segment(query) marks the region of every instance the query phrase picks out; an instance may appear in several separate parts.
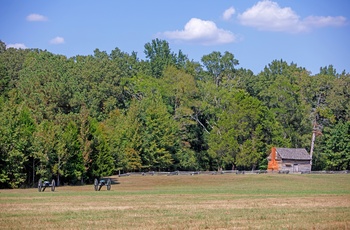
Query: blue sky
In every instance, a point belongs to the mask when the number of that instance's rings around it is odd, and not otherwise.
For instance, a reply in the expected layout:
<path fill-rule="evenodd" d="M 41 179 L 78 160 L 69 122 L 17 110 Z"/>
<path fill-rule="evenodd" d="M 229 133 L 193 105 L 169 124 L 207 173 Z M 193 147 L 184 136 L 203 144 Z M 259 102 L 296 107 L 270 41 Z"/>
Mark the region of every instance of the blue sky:
<path fill-rule="evenodd" d="M 217 1 L 211 0 L 179 0 L 175 1 L 153 0 L 131 0 L 125 1 L 99 0 L 62 0 L 58 1 L 42 0 L 2 0 L 0 10 L 0 38 L 8 47 L 25 48 L 38 48 L 69 57 L 77 55 L 91 55 L 96 48 L 109 53 L 116 48 L 128 53 L 134 51 L 138 53 L 139 58 L 144 59 L 144 45 L 156 38 L 167 40 L 173 52 L 177 52 L 181 49 L 191 60 L 200 61 L 201 57 L 215 51 L 223 52 L 228 51 L 234 54 L 239 61 L 240 67 L 252 70 L 256 74 L 275 59 L 283 59 L 289 63 L 293 62 L 315 74 L 319 72 L 319 68 L 332 64 L 340 74 L 343 70 L 350 73 L 350 1 L 344 0 L 224 0 Z"/>

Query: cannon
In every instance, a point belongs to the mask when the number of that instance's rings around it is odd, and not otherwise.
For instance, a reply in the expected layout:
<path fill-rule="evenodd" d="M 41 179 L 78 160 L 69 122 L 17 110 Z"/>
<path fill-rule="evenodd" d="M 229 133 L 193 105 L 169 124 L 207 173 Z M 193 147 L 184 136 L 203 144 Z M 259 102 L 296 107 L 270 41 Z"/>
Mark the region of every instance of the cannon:
<path fill-rule="evenodd" d="M 56 191 L 55 190 L 55 182 L 54 178 L 51 182 L 51 183 L 48 181 L 44 181 L 41 179 L 39 179 L 38 186 L 38 191 L 41 192 L 46 191 L 44 190 L 48 187 L 50 187 L 52 192 Z"/>
<path fill-rule="evenodd" d="M 100 181 L 97 179 L 95 179 L 94 182 L 94 187 L 95 191 L 100 191 L 103 186 L 106 186 L 108 191 L 109 190 L 111 189 L 111 179 L 107 179 L 107 181 L 103 179 L 100 180 Z"/>

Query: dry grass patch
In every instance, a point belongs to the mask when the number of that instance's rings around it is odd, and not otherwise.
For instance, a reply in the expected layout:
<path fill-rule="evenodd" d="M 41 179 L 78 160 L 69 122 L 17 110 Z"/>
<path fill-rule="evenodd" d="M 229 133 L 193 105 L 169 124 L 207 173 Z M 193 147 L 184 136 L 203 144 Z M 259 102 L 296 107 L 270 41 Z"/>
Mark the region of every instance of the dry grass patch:
<path fill-rule="evenodd" d="M 1 229 L 32 229 L 38 226 L 55 229 L 228 229 L 350 229 L 350 175 L 279 175 L 275 174 L 259 175 L 227 175 L 170 176 L 134 176 L 117 178 L 121 184 L 113 185 L 111 191 L 103 190 L 99 192 L 95 192 L 92 185 L 72 187 L 68 186 L 56 188 L 56 192 L 44 192 L 40 193 L 35 189 L 0 190 L 0 223 Z"/>

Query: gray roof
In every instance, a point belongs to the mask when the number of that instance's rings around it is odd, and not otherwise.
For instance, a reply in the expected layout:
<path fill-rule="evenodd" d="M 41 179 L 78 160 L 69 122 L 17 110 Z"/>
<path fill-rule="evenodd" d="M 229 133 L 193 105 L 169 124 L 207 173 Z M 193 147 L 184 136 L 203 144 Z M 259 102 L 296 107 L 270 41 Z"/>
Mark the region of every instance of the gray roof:
<path fill-rule="evenodd" d="M 276 151 L 279 156 L 283 159 L 303 160 L 311 160 L 310 156 L 306 150 L 307 149 L 299 148 L 276 148 Z"/>

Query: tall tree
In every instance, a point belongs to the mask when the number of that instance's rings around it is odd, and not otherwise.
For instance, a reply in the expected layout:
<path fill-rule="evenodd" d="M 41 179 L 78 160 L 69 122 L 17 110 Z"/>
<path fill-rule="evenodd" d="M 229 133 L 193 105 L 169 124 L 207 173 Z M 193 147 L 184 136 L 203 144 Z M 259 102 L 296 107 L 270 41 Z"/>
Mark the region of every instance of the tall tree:
<path fill-rule="evenodd" d="M 159 94 L 155 94 L 148 98 L 146 98 L 142 101 L 143 113 L 141 121 L 143 126 L 143 130 L 142 133 L 143 137 L 142 144 L 142 152 L 141 157 L 144 165 L 154 169 L 167 169 L 172 165 L 173 161 L 173 156 L 176 152 L 179 147 L 179 139 L 177 138 L 178 128 L 177 124 L 172 118 L 168 112 Z"/>
<path fill-rule="evenodd" d="M 45 179 L 51 179 L 53 174 L 53 169 L 52 165 L 55 163 L 52 163 L 56 152 L 58 136 L 58 130 L 57 132 L 58 127 L 52 122 L 45 120 L 38 125 L 36 130 L 33 135 L 34 139 L 32 146 L 33 150 L 33 167 L 34 173 L 33 180 L 36 175 L 38 177 L 36 181 L 40 178 Z"/>
<path fill-rule="evenodd" d="M 255 86 L 257 96 L 275 115 L 279 123 L 282 124 L 284 132 L 283 137 L 288 140 L 287 142 L 291 144 L 291 147 L 305 147 L 310 145 L 310 138 L 312 129 L 310 117 L 310 112 L 301 98 L 301 90 L 298 84 L 299 77 L 304 70 L 302 68 L 298 68 L 295 64 L 288 65 L 285 61 L 281 60 L 279 61 L 275 60 L 270 64 L 257 76 L 257 80 Z"/>
<path fill-rule="evenodd" d="M 68 114 L 71 110 L 70 99 L 73 93 L 73 89 L 74 83 L 70 81 L 73 80 L 66 74 L 67 58 L 61 55 L 55 55 L 46 51 L 41 51 L 39 52 L 32 52 L 28 54 L 24 63 L 23 68 L 20 72 L 20 78 L 17 85 L 21 95 L 33 111 L 36 119 L 39 123 L 44 119 L 54 120 L 57 113 L 63 113 Z"/>
<path fill-rule="evenodd" d="M 218 169 L 224 168 L 229 165 L 256 168 L 259 164 L 266 156 L 266 154 L 272 145 L 285 144 L 282 138 L 279 137 L 281 133 L 281 127 L 267 108 L 257 99 L 250 96 L 244 91 L 235 91 L 233 92 L 228 92 L 224 94 L 221 103 L 221 112 L 217 114 L 217 120 L 209 136 L 209 152 L 216 161 Z"/>
<path fill-rule="evenodd" d="M 333 170 L 350 170 L 350 121 L 345 122 L 340 122 L 333 127 L 325 130 L 324 147 L 323 152 L 326 156 L 327 162 L 326 164 L 328 169 Z"/>
<path fill-rule="evenodd" d="M 134 98 L 128 110 L 125 114 L 120 112 L 119 110 L 116 110 L 111 113 L 109 117 L 106 121 L 106 126 L 109 126 L 108 133 L 109 138 L 108 140 L 115 162 L 116 169 L 128 172 L 131 171 L 137 171 L 142 169 L 142 164 L 140 155 L 142 150 L 141 146 L 142 144 L 142 139 L 140 119 L 140 103 L 137 103 Z"/>
<path fill-rule="evenodd" d="M 235 66 L 239 64 L 238 60 L 234 58 L 233 54 L 227 51 L 223 55 L 219 52 L 216 51 L 202 57 L 201 60 L 207 71 L 208 71 L 210 75 L 213 79 L 216 86 L 219 86 L 223 80 L 228 79 L 234 78 Z"/>
<path fill-rule="evenodd" d="M 14 91 L 10 93 L 11 97 L 7 101 L 0 97 L 0 171 L 0 188 L 15 188 L 21 185 L 25 181 L 27 176 L 26 173 L 25 168 L 31 154 L 32 135 L 35 130 L 35 123 L 31 116 L 30 110 L 26 107 L 25 103 L 19 100 L 17 93 Z"/>
<path fill-rule="evenodd" d="M 349 121 L 350 119 L 350 74 L 347 74 L 343 73 L 338 77 L 333 79 L 333 87 L 331 88 L 327 98 L 326 99 L 327 107 L 331 110 L 335 120 L 340 121 Z"/>
<path fill-rule="evenodd" d="M 66 125 L 62 127 L 58 135 L 57 147 L 56 154 L 56 161 L 53 167 L 53 173 L 57 175 L 57 184 L 59 185 L 61 174 L 67 182 L 75 184 L 83 180 L 83 176 L 85 172 L 83 156 L 81 150 L 80 143 L 78 138 L 79 134 L 79 130 L 77 124 L 73 120 L 69 119 Z"/>
<path fill-rule="evenodd" d="M 6 51 L 6 44 L 2 41 L 0 39 L 0 54 Z"/>
<path fill-rule="evenodd" d="M 92 143 L 91 162 L 90 171 L 90 175 L 92 178 L 99 177 L 108 176 L 112 175 L 115 171 L 115 162 L 114 164 L 113 154 L 110 150 L 110 146 L 108 143 L 108 138 L 106 128 L 104 123 L 100 123 L 93 119 L 91 126 L 92 129 L 91 132 L 93 136 Z"/>
<path fill-rule="evenodd" d="M 6 94 L 12 89 L 16 88 L 17 82 L 19 78 L 19 74 L 22 68 L 27 55 L 30 51 L 26 49 L 20 49 L 10 48 L 6 49 L 6 45 L 4 48 L 4 42 L 3 44 L 0 40 L 0 45 L 1 49 L 0 54 L 0 94 Z"/>
<path fill-rule="evenodd" d="M 157 39 L 152 40 L 152 42 L 148 43 L 145 44 L 144 48 L 145 48 L 144 52 L 146 56 L 146 57 L 149 61 L 151 70 L 151 76 L 158 78 L 162 77 L 163 70 L 169 65 L 175 65 L 176 63 L 176 57 L 177 56 L 172 53 L 170 48 L 168 42 L 164 40 L 161 40 L 157 38 Z M 181 52 L 180 59 L 181 57 L 179 64 L 182 62 L 183 56 Z"/>
<path fill-rule="evenodd" d="M 168 66 L 164 72 L 164 76 L 160 83 L 162 90 L 161 92 L 170 111 L 173 115 L 174 119 L 179 123 L 179 127 L 180 131 L 182 148 L 181 153 L 177 153 L 176 155 L 179 160 L 180 167 L 182 166 L 188 168 L 198 168 L 198 166 L 195 162 L 195 158 L 193 146 L 190 144 L 193 140 L 193 133 L 191 133 L 192 128 L 196 123 L 192 117 L 194 113 L 193 108 L 199 105 L 199 103 L 197 98 L 198 94 L 198 89 L 194 77 L 183 70 L 178 69 L 172 66 Z"/>

